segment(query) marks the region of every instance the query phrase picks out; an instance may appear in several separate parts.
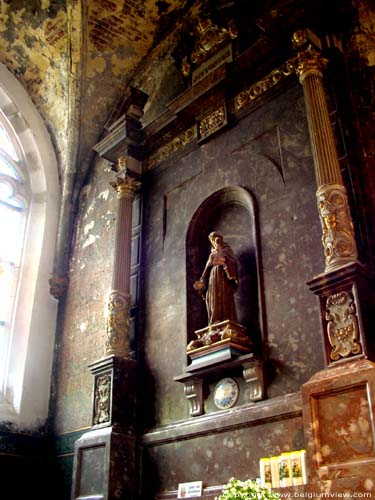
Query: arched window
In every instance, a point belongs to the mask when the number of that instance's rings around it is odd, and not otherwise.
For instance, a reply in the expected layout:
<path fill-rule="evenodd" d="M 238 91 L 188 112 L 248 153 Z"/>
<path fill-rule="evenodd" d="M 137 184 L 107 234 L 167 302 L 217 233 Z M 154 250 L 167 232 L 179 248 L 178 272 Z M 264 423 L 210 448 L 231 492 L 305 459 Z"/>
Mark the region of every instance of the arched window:
<path fill-rule="evenodd" d="M 19 428 L 39 427 L 47 418 L 50 387 L 50 380 L 56 323 L 56 302 L 49 294 L 48 281 L 53 271 L 53 263 L 59 206 L 59 189 L 56 157 L 47 130 L 37 110 L 24 89 L 0 62 L 0 421 L 14 424 Z"/>
<path fill-rule="evenodd" d="M 15 309 L 16 297 L 18 287 L 22 254 L 30 197 L 30 186 L 27 168 L 16 135 L 9 125 L 5 116 L 0 112 L 0 234 L 3 235 L 0 241 L 0 387 L 4 388 L 6 376 L 8 352 L 11 338 L 13 313 Z"/>

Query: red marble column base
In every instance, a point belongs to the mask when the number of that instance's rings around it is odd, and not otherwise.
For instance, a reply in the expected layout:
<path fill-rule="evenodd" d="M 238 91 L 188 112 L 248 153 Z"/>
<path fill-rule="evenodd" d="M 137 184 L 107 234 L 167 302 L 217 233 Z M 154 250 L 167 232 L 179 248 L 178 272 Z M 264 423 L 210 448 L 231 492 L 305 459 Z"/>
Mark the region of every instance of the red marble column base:
<path fill-rule="evenodd" d="M 358 262 L 354 262 L 330 272 L 324 273 L 314 278 L 307 283 L 311 291 L 318 296 L 320 305 L 325 359 L 326 366 L 332 366 L 356 359 L 365 358 L 375 361 L 375 338 L 373 333 L 375 329 L 375 316 L 374 312 L 375 296 L 375 288 L 374 279 L 363 265 Z"/>
<path fill-rule="evenodd" d="M 308 486 L 305 490 L 318 491 L 353 491 L 370 492 L 375 499 L 375 438 L 374 421 L 375 399 L 375 363 L 364 359 L 357 359 L 316 373 L 302 388 L 303 414 L 308 474 Z"/>

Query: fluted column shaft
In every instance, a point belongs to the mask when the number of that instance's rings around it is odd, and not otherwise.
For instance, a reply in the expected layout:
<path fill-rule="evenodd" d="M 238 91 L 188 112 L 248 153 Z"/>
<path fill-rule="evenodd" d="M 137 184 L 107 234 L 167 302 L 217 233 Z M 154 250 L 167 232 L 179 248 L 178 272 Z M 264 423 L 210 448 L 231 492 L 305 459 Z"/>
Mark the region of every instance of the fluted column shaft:
<path fill-rule="evenodd" d="M 300 79 L 303 89 L 309 129 L 318 189 L 321 185 L 330 184 L 339 184 L 343 185 L 343 181 L 341 173 L 332 129 L 329 117 L 326 100 L 322 83 L 322 73 L 318 70 L 308 70 L 300 74 Z"/>
<path fill-rule="evenodd" d="M 120 184 L 117 188 L 117 196 L 118 200 L 115 244 L 114 267 L 114 272 L 112 280 L 112 289 L 120 289 L 129 292 L 130 284 L 131 250 L 132 220 L 132 206 L 135 194 L 135 190 L 126 179 L 123 184 Z"/>
<path fill-rule="evenodd" d="M 125 167 L 118 174 L 116 181 L 110 184 L 116 189 L 118 202 L 117 213 L 114 264 L 113 268 L 112 289 L 109 296 L 108 305 L 107 328 L 106 355 L 113 354 L 122 357 L 129 357 L 130 315 L 130 280 L 131 258 L 132 214 L 132 206 L 136 191 L 140 188 L 140 183 L 128 174 Z"/>
<path fill-rule="evenodd" d="M 343 182 L 332 127 L 330 121 L 322 80 L 322 71 L 326 62 L 319 53 L 310 47 L 306 50 L 298 54 L 297 73 L 303 88 L 312 150 L 318 188 L 317 193 L 318 209 L 322 227 L 322 241 L 324 249 L 326 265 L 325 271 L 330 271 L 357 260 L 357 252 L 347 194 Z"/>

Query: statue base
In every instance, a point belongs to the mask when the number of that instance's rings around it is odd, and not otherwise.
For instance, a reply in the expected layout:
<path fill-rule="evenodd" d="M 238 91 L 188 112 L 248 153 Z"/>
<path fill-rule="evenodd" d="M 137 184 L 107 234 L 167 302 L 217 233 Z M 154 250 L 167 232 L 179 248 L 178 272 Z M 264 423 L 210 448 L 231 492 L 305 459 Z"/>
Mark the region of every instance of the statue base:
<path fill-rule="evenodd" d="M 224 339 L 209 345 L 188 352 L 188 354 L 191 359 L 191 364 L 187 366 L 187 371 L 190 372 L 204 368 L 224 362 L 229 362 L 243 355 L 251 353 L 251 344 L 245 345 L 234 342 L 229 339 Z"/>
<path fill-rule="evenodd" d="M 224 340 L 228 340 L 237 344 L 248 347 L 252 346 L 252 342 L 246 334 L 246 329 L 238 323 L 231 320 L 225 320 L 195 331 L 197 339 L 190 342 L 187 347 L 187 353 L 190 355 L 192 351 L 194 351 L 203 347 L 211 345 Z"/>

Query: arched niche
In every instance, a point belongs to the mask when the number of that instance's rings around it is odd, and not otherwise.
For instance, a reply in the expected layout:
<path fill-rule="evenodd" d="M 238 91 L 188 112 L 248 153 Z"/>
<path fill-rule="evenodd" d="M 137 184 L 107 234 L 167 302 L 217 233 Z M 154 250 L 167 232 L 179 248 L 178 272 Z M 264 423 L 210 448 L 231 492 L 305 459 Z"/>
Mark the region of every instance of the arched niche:
<path fill-rule="evenodd" d="M 261 283 L 259 241 L 255 198 L 245 189 L 238 186 L 224 188 L 212 194 L 201 204 L 194 214 L 188 228 L 186 242 L 187 332 L 187 342 L 196 339 L 194 332 L 198 329 L 207 327 L 207 315 L 204 301 L 194 289 L 193 285 L 194 281 L 198 280 L 203 270 L 210 251 L 208 236 L 211 231 L 219 231 L 232 248 L 238 261 L 239 281 L 239 288 L 235 296 L 236 306 L 239 323 L 246 327 L 247 333 L 257 345 L 258 349 L 262 347 L 263 324 Z"/>

